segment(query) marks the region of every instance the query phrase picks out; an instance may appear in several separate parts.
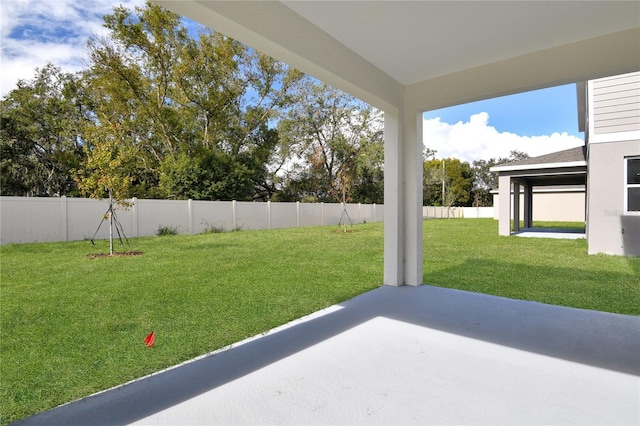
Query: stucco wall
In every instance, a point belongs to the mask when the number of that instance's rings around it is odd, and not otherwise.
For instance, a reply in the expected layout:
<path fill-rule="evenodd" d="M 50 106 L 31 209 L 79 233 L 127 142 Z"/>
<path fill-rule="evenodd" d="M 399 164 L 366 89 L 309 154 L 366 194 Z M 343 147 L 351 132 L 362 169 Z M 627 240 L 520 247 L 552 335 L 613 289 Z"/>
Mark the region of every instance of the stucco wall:
<path fill-rule="evenodd" d="M 564 190 L 537 192 L 534 187 L 533 200 L 533 221 L 540 221 L 585 222 L 585 195 L 584 190 L 574 191 L 576 190 L 568 191 Z M 499 220 L 499 199 L 498 194 L 494 194 L 493 198 L 494 204 L 494 219 Z M 520 219 L 524 218 L 524 195 L 521 190 L 520 201 Z M 512 204 L 510 217 L 513 217 L 513 206 Z"/>
<path fill-rule="evenodd" d="M 625 215 L 624 196 L 624 183 L 625 157 L 640 155 L 640 139 L 631 141 L 604 143 L 593 143 L 589 145 L 588 202 L 588 220 L 587 235 L 590 254 L 602 253 L 620 255 L 640 255 L 640 215 Z"/>

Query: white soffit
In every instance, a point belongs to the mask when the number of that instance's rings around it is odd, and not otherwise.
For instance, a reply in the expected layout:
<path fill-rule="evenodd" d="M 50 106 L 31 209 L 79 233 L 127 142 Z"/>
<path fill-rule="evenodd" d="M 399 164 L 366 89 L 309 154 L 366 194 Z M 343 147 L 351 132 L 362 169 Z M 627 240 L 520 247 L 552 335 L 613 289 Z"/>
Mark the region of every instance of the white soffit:
<path fill-rule="evenodd" d="M 520 165 L 506 166 L 495 166 L 490 168 L 490 172 L 511 171 L 531 170 L 560 168 L 585 167 L 587 166 L 587 161 L 575 161 L 573 162 L 552 163 L 534 164 Z M 582 172 L 571 172 L 568 174 L 575 173 L 584 173 Z"/>
<path fill-rule="evenodd" d="M 282 1 L 290 8 L 405 86 L 456 72 L 531 53 L 640 26 L 640 2 L 633 1 L 376 1 Z"/>
<path fill-rule="evenodd" d="M 251 46 L 387 111 L 403 108 L 427 110 L 561 84 L 572 83 L 605 76 L 640 70 L 640 1 L 306 1 L 261 1 L 153 0 L 159 4 Z"/>

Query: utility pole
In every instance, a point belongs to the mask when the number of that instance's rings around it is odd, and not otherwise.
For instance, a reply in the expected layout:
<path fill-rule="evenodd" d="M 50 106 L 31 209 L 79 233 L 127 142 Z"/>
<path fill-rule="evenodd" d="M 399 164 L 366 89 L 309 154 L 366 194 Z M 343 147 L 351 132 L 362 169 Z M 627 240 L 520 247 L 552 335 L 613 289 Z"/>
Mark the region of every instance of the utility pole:
<path fill-rule="evenodd" d="M 445 204 L 445 175 L 446 177 L 445 170 L 445 161 L 443 158 L 442 163 L 442 205 L 444 208 Z"/>

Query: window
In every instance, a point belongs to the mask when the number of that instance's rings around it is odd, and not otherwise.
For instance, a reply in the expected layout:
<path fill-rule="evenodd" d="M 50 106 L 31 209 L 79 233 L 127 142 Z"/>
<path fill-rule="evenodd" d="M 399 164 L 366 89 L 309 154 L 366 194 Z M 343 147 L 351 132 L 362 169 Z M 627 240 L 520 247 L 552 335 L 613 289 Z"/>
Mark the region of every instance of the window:
<path fill-rule="evenodd" d="M 640 215 L 640 157 L 626 158 L 626 175 L 625 188 L 626 212 L 636 212 Z"/>

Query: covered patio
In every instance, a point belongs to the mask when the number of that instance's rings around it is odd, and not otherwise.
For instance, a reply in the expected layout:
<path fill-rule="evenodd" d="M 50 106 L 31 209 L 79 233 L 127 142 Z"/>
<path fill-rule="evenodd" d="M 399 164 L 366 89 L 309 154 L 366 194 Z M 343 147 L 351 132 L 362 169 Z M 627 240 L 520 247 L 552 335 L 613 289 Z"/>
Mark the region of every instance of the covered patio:
<path fill-rule="evenodd" d="M 380 288 L 257 337 L 145 378 L 17 422 L 30 425 L 173 424 L 640 424 L 640 318 L 532 303 L 423 285 L 422 210 L 423 112 L 478 100 L 640 70 L 640 2 L 577 2 L 313 1 L 246 1 L 154 0 L 159 4 L 245 43 L 357 97 L 385 111 L 385 170 L 384 285 Z"/>
<path fill-rule="evenodd" d="M 587 183 L 587 176 L 586 145 L 558 152 L 492 167 L 490 171 L 498 173 L 499 185 L 499 202 L 498 206 L 499 224 L 499 235 L 508 236 L 512 234 L 542 237 L 552 237 L 551 233 L 572 235 L 556 235 L 556 237 L 570 238 L 575 237 L 576 232 L 561 232 L 561 230 L 542 230 L 533 227 L 533 192 L 535 186 L 550 187 L 557 186 L 568 187 L 577 186 L 585 188 Z M 523 227 L 520 226 L 521 219 L 520 212 L 523 211 Z"/>

